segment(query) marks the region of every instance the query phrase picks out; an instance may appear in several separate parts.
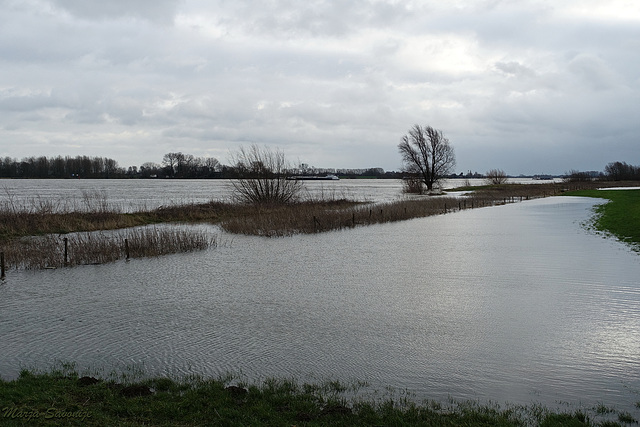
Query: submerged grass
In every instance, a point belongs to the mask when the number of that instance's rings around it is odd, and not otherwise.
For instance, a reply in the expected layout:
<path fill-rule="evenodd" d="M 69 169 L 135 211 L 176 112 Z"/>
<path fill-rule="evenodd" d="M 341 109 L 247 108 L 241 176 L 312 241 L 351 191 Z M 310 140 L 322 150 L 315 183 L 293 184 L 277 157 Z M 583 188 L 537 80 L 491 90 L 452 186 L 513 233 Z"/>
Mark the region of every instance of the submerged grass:
<path fill-rule="evenodd" d="M 459 207 L 459 201 L 454 198 L 441 196 L 414 200 L 404 200 L 376 205 L 352 202 L 345 200 L 335 201 L 330 204 L 318 203 L 301 203 L 265 209 L 259 208 L 240 216 L 233 217 L 221 222 L 222 228 L 231 233 L 266 236 L 271 237 L 314 233 L 349 228 L 364 225 L 404 220 L 449 212 Z"/>
<path fill-rule="evenodd" d="M 380 223 L 399 221 L 415 218 L 448 213 L 465 209 L 491 206 L 562 194 L 569 189 L 586 187 L 591 188 L 596 184 L 590 183 L 553 183 L 549 184 L 507 184 L 457 188 L 448 191 L 467 191 L 466 197 L 458 198 L 450 197 L 445 194 L 429 196 L 415 196 L 391 202 L 380 204 L 357 203 L 344 200 L 336 200 L 331 203 L 299 203 L 274 207 L 248 209 L 239 215 L 232 215 L 219 222 L 224 230 L 233 233 L 273 237 L 305 233 L 314 233 Z"/>
<path fill-rule="evenodd" d="M 315 233 L 441 214 L 465 209 L 482 207 L 562 194 L 564 191 L 621 184 L 617 183 L 589 183 L 507 184 L 453 189 L 470 192 L 463 198 L 452 198 L 445 195 L 412 197 L 382 204 L 356 202 L 333 196 L 323 200 L 309 200 L 282 205 L 244 204 L 213 201 L 206 203 L 177 205 L 125 213 L 109 206 L 104 194 L 85 194 L 82 205 L 72 211 L 43 200 L 34 200 L 30 206 L 19 206 L 10 199 L 0 206 L 0 251 L 5 252 L 7 266 L 19 268 L 41 268 L 110 262 L 124 257 L 124 238 L 129 239 L 131 257 L 151 256 L 202 249 L 213 245 L 200 233 L 182 230 L 122 231 L 133 227 L 163 223 L 195 223 L 202 222 L 218 224 L 225 230 L 232 233 L 273 237 L 305 233 Z M 603 216 L 598 225 L 625 239 L 638 242 L 637 218 L 633 221 L 627 221 L 629 210 L 628 202 L 618 210 Z M 62 234 L 67 235 L 69 256 L 66 265 L 61 254 Z M 607 197 L 608 192 L 597 192 L 598 197 Z M 106 230 L 122 230 L 114 233 L 102 233 Z"/>
<path fill-rule="evenodd" d="M 7 268 L 26 269 L 40 269 L 92 264 L 102 264 L 125 258 L 133 258 L 150 257 L 182 252 L 190 252 L 216 246 L 216 238 L 202 231 L 176 228 L 142 227 L 133 229 L 94 233 L 88 232 L 74 233 L 63 236 L 53 235 L 37 236 L 17 239 L 4 243 L 3 250 Z"/>
<path fill-rule="evenodd" d="M 318 384 L 301 384 L 294 380 L 268 379 L 257 385 L 234 382 L 233 376 L 216 379 L 193 377 L 178 380 L 166 377 L 130 380 L 126 375 L 112 375 L 106 378 L 79 375 L 71 363 L 44 373 L 24 369 L 17 380 L 9 381 L 0 380 L 0 418 L 3 425 L 15 426 L 28 425 L 74 425 L 93 426 L 112 425 L 135 426 L 141 425 L 180 426 L 218 425 L 223 426 L 326 426 L 330 425 L 345 426 L 472 426 L 573 426 L 622 425 L 613 420 L 597 421 L 598 413 L 589 414 L 581 410 L 568 412 L 554 411 L 538 405 L 501 407 L 496 404 L 483 405 L 476 402 L 447 402 L 426 401 L 418 404 L 405 397 L 374 399 L 347 397 L 348 392 L 357 392 L 359 385 L 350 386 L 334 381 Z M 637 422 L 630 413 L 622 412 L 618 414 L 618 421 L 625 424 Z"/>
<path fill-rule="evenodd" d="M 592 226 L 598 231 L 612 234 L 622 241 L 627 243 L 634 247 L 636 250 L 640 250 L 640 190 L 636 189 L 632 190 L 585 190 L 570 192 L 565 195 L 601 198 L 607 199 L 611 201 L 600 205 L 595 208 L 596 215 L 592 222 Z"/>

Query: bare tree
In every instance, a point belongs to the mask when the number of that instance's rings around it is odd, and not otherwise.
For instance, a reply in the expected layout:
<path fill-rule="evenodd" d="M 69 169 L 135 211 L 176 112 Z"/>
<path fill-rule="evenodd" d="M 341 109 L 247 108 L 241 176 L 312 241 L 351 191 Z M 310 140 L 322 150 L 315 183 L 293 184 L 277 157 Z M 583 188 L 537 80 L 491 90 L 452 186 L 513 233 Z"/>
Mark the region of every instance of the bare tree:
<path fill-rule="evenodd" d="M 507 183 L 508 178 L 505 172 L 499 169 L 493 169 L 485 173 L 485 179 L 489 184 L 498 185 Z"/>
<path fill-rule="evenodd" d="M 169 176 L 172 177 L 175 175 L 178 169 L 178 165 L 181 163 L 185 156 L 180 152 L 171 152 L 164 155 L 162 162 Z"/>
<path fill-rule="evenodd" d="M 589 173 L 576 170 L 572 170 L 567 173 L 566 174 L 564 181 L 567 182 L 589 182 L 593 181 L 593 178 Z"/>
<path fill-rule="evenodd" d="M 449 143 L 449 141 L 443 134 L 441 130 L 437 130 L 429 126 L 421 126 L 416 124 L 409 130 L 408 134 L 403 137 L 398 147 L 403 159 L 405 172 L 419 178 L 429 191 L 433 189 L 434 185 L 441 179 L 450 173 L 455 165 L 455 156 L 453 148 Z"/>
<path fill-rule="evenodd" d="M 239 179 L 232 181 L 236 194 L 236 198 L 242 202 L 256 204 L 284 204 L 297 201 L 303 184 L 299 181 L 287 179 L 289 166 L 287 163 L 283 152 L 277 149 L 271 149 L 267 147 L 261 148 L 254 144 L 247 148 L 242 147 L 231 157 Z"/>
<path fill-rule="evenodd" d="M 640 180 L 640 166 L 633 166 L 624 162 L 617 161 L 607 164 L 605 168 L 605 173 L 609 179 L 616 181 L 625 180 Z"/>

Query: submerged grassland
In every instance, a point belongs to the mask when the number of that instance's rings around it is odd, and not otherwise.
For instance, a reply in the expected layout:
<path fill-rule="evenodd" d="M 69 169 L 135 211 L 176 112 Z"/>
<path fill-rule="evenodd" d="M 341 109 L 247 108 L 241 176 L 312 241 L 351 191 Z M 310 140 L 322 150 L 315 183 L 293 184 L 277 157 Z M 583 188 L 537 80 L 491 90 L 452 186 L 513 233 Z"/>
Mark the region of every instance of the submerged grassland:
<path fill-rule="evenodd" d="M 125 426 L 153 425 L 158 426 L 193 426 L 208 425 L 233 426 L 455 426 L 619 426 L 637 422 L 631 414 L 603 406 L 569 411 L 550 410 L 540 405 L 525 406 L 488 404 L 484 405 L 476 402 L 447 402 L 425 401 L 418 405 L 406 396 L 369 399 L 354 397 L 364 384 L 345 385 L 334 380 L 320 384 L 301 384 L 293 380 L 269 379 L 258 385 L 239 384 L 232 376 L 216 379 L 194 377 L 178 380 L 165 377 L 132 380 L 125 375 L 112 375 L 106 379 L 79 375 L 71 363 L 45 373 L 23 370 L 18 379 L 11 381 L 0 380 L 0 423 L 9 426 L 35 425 L 92 426 L 116 425 Z"/>
<path fill-rule="evenodd" d="M 332 198 L 325 200 L 308 200 L 283 204 L 247 204 L 212 201 L 207 203 L 178 205 L 127 212 L 110 207 L 104 194 L 85 195 L 84 204 L 69 209 L 63 204 L 59 206 L 49 201 L 35 200 L 30 206 L 18 208 L 11 200 L 0 206 L 0 250 L 4 255 L 7 268 L 43 268 L 111 262 L 118 259 L 152 256 L 204 249 L 215 245 L 215 240 L 196 230 L 171 230 L 174 224 L 216 223 L 222 229 L 231 233 L 275 237 L 328 231 L 409 219 L 562 194 L 569 190 L 581 190 L 586 192 L 572 194 L 614 198 L 616 203 L 601 208 L 607 213 L 600 218 L 597 226 L 610 231 L 623 239 L 639 242 L 637 211 L 633 211 L 633 196 L 623 196 L 617 192 L 585 190 L 620 183 L 584 182 L 580 183 L 509 184 L 462 188 L 451 190 L 467 192 L 464 196 L 451 197 L 446 194 L 408 197 L 381 204 L 377 204 Z M 157 224 L 171 224 L 167 227 L 133 231 L 134 227 L 148 226 Z M 102 233 L 106 230 L 116 230 L 109 233 Z M 630 212 L 636 212 L 634 217 L 630 217 Z"/>
<path fill-rule="evenodd" d="M 608 199 L 610 202 L 599 205 L 595 208 L 596 214 L 592 222 L 592 227 L 601 232 L 605 232 L 615 236 L 620 240 L 633 246 L 636 250 L 640 250 L 640 189 L 634 189 L 630 190 L 582 190 L 565 193 L 564 195 L 590 197 Z"/>

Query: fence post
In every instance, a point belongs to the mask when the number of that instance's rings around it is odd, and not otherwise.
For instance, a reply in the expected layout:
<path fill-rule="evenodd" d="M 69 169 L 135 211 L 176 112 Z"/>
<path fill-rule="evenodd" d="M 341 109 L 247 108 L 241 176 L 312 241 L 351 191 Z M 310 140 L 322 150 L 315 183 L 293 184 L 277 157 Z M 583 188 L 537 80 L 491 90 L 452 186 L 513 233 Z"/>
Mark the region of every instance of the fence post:
<path fill-rule="evenodd" d="M 6 276 L 5 275 L 5 257 L 4 252 L 0 252 L 0 280 L 4 280 Z"/>
<path fill-rule="evenodd" d="M 130 256 L 129 247 L 128 239 L 126 237 L 124 241 L 125 246 L 125 250 L 126 260 L 129 260 Z"/>
<path fill-rule="evenodd" d="M 68 238 L 65 237 L 63 240 L 64 242 L 64 266 L 67 266 L 68 264 Z"/>
<path fill-rule="evenodd" d="M 356 223 L 355 218 L 355 212 L 353 212 L 352 215 L 352 225 L 354 228 Z"/>

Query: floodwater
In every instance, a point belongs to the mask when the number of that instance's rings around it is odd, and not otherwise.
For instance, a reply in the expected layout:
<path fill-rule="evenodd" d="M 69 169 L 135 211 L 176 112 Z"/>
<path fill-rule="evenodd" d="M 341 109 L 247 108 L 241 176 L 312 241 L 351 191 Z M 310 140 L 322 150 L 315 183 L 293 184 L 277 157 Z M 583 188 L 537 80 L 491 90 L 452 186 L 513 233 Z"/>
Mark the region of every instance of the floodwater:
<path fill-rule="evenodd" d="M 176 180 L 154 179 L 82 180 L 60 179 L 41 180 L 17 179 L 15 180 L 0 180 L 0 207 L 8 207 L 12 209 L 38 209 L 46 202 L 51 202 L 51 207 L 55 210 L 94 210 L 102 207 L 103 201 L 110 208 L 126 212 L 143 209 L 151 209 L 163 206 L 190 203 L 203 203 L 211 201 L 226 201 L 231 200 L 234 190 L 230 180 Z M 303 181 L 302 197 L 309 198 L 338 199 L 345 198 L 361 201 L 381 202 L 390 201 L 403 197 L 401 180 L 381 179 L 345 179 L 336 181 Z M 450 179 L 444 181 L 443 188 L 453 188 L 465 185 L 480 185 L 485 183 L 483 179 Z M 515 183 L 536 183 L 530 179 L 509 179 Z"/>
<path fill-rule="evenodd" d="M 0 377 L 15 378 L 22 367 L 48 368 L 58 361 L 75 361 L 79 369 L 123 369 L 133 365 L 153 374 L 216 376 L 231 372 L 252 383 L 271 376 L 295 377 L 300 380 L 360 380 L 379 390 L 389 386 L 414 393 L 415 398 L 475 400 L 527 404 L 611 405 L 637 415 L 640 389 L 640 256 L 619 241 L 588 232 L 581 224 L 591 216 L 595 198 L 556 197 L 314 235 L 272 238 L 227 235 L 212 226 L 200 226 L 218 235 L 219 247 L 195 253 L 38 272 L 10 271 L 0 290 Z"/>

